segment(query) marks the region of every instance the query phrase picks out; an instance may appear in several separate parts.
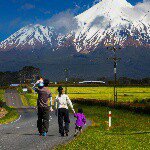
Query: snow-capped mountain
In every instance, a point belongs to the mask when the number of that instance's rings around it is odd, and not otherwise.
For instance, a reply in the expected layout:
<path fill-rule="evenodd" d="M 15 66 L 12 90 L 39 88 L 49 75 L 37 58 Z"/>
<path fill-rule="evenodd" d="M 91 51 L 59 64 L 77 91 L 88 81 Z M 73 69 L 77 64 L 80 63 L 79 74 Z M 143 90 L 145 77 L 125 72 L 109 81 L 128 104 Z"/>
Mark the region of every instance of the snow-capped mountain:
<path fill-rule="evenodd" d="M 61 46 L 74 45 L 77 52 L 87 53 L 94 50 L 100 45 L 105 46 L 112 45 L 121 45 L 123 48 L 127 45 L 132 45 L 136 46 L 143 45 L 150 46 L 150 13 L 146 9 L 142 9 L 136 10 L 135 6 L 133 6 L 125 0 L 103 0 L 86 11 L 79 15 L 74 18 L 78 23 L 78 29 L 72 32 L 72 34 L 63 35 L 59 33 L 55 32 L 55 27 L 51 27 L 45 26 L 39 24 L 35 25 L 29 25 L 22 28 L 18 31 L 5 40 L 0 43 L 0 51 L 5 51 L 13 49 L 21 49 L 19 50 L 38 48 L 44 47 L 51 48 L 54 50 Z"/>
<path fill-rule="evenodd" d="M 137 11 L 136 8 L 129 3 L 125 0 L 102 0 L 102 1 L 95 5 L 91 8 L 76 17 L 77 20 L 79 25 L 78 31 L 76 31 L 74 42 L 76 47 L 77 51 L 83 51 L 87 50 L 90 51 L 97 47 L 100 44 L 105 45 L 114 44 L 114 45 L 118 44 L 124 47 L 125 46 L 129 44 L 132 45 L 138 46 L 144 44 L 150 44 L 150 20 L 150 16 L 149 11 L 145 10 L 143 10 Z"/>
<path fill-rule="evenodd" d="M 16 32 L 8 38 L 0 43 L 0 50 L 5 51 L 16 48 L 22 50 L 29 49 L 40 48 L 46 46 L 53 48 L 55 48 L 61 45 L 62 40 L 64 39 L 64 35 L 58 34 L 54 31 L 54 28 L 46 26 L 40 25 L 41 24 L 37 24 L 35 25 L 29 25 L 22 28 Z"/>
<path fill-rule="evenodd" d="M 60 34 L 56 27 L 50 27 L 37 24 L 38 25 L 29 25 L 22 28 L 5 40 L 0 43 L 0 69 L 3 71 L 11 70 L 10 71 L 18 70 L 27 65 L 35 66 L 40 68 L 44 74 L 47 74 L 50 79 L 59 80 L 65 77 L 63 74 L 64 67 L 70 68 L 70 74 L 76 77 L 81 75 L 81 78 L 85 77 L 85 79 L 90 80 L 96 79 L 97 77 L 104 76 L 113 76 L 112 63 L 106 58 L 111 57 L 111 52 L 107 51 L 105 46 L 118 44 L 125 48 L 116 55 L 122 59 L 118 66 L 118 76 L 136 77 L 137 78 L 146 77 L 150 76 L 149 66 L 150 52 L 150 14 L 147 10 L 148 6 L 145 7 L 141 6 L 137 8 L 137 6 L 133 6 L 125 0 L 103 0 L 86 11 L 71 19 L 71 21 L 66 23 L 76 22 L 78 27 L 73 29 L 71 33 L 65 34 Z"/>

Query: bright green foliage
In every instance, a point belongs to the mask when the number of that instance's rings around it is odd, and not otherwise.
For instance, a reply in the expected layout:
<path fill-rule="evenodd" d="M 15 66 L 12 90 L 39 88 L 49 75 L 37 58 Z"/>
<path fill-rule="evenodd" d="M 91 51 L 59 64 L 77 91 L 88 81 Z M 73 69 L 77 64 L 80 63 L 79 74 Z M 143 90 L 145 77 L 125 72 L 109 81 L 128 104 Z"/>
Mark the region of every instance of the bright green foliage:
<path fill-rule="evenodd" d="M 28 102 L 26 97 L 25 94 L 20 94 L 20 95 L 22 102 L 23 106 L 28 106 Z"/>
<path fill-rule="evenodd" d="M 4 94 L 5 90 L 1 89 L 0 90 L 0 101 L 5 101 L 4 98 Z"/>
<path fill-rule="evenodd" d="M 6 116 L 0 119 L 0 124 L 5 124 L 15 120 L 19 117 L 19 114 L 18 114 L 16 109 L 5 106 L 4 108 L 5 108 L 8 113 L 5 115 Z M 5 90 L 1 89 L 0 90 L 0 101 L 5 101 L 4 98 L 4 96 Z"/>
<path fill-rule="evenodd" d="M 113 100 L 113 87 L 68 87 L 68 94 L 70 98 L 70 99 L 74 99 L 83 98 L 88 100 L 89 99 L 109 100 Z M 127 102 L 132 102 L 136 100 L 140 101 L 140 100 L 148 98 L 150 98 L 150 87 L 119 87 L 118 90 L 118 101 Z M 26 93 L 28 94 L 25 94 L 28 101 L 31 106 L 36 106 L 37 100 L 37 94 L 33 94 Z M 58 93 L 57 90 L 57 87 L 51 87 L 49 88 L 52 93 L 53 99 L 53 101 Z"/>
<path fill-rule="evenodd" d="M 71 99 L 75 99 L 79 98 L 90 99 L 109 100 L 113 100 L 113 87 L 68 87 L 68 94 Z M 118 101 L 122 101 L 125 102 L 129 101 L 131 102 L 137 100 L 141 100 L 143 99 L 150 98 L 150 87 L 119 87 L 117 88 L 118 94 Z M 54 97 L 55 97 L 57 92 L 57 87 L 50 87 L 51 92 L 52 90 L 53 96 Z"/>
<path fill-rule="evenodd" d="M 15 120 L 19 117 L 19 114 L 18 114 L 16 109 L 5 106 L 4 108 L 6 109 L 8 113 L 5 115 L 6 116 L 0 119 L 0 124 L 5 124 Z"/>
<path fill-rule="evenodd" d="M 24 95 L 30 107 L 31 106 L 36 106 L 37 104 L 37 96 L 39 95 L 35 94 L 31 94 L 27 93 Z"/>

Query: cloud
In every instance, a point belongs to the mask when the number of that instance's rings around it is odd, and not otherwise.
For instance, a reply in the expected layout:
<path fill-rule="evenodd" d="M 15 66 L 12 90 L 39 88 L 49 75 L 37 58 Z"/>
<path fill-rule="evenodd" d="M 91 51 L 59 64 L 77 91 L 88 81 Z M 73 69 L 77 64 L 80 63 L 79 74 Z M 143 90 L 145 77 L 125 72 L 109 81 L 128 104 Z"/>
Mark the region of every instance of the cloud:
<path fill-rule="evenodd" d="M 21 23 L 21 19 L 19 18 L 15 18 L 17 19 L 12 20 L 9 25 L 9 28 L 13 28 L 19 24 L 20 21 Z"/>
<path fill-rule="evenodd" d="M 23 5 L 22 6 L 21 8 L 25 10 L 28 10 L 36 8 L 34 7 L 36 6 L 28 3 L 27 3 Z"/>
<path fill-rule="evenodd" d="M 64 12 L 60 12 L 60 13 L 53 16 L 53 17 L 46 21 L 46 25 L 54 27 L 57 32 L 64 34 L 69 33 L 74 30 L 78 28 L 78 24 L 76 19 L 74 17 L 73 13 L 69 12 L 71 11 L 66 11 Z"/>
<path fill-rule="evenodd" d="M 44 14 L 51 14 L 52 12 L 50 10 L 40 9 L 38 10 Z"/>
<path fill-rule="evenodd" d="M 94 5 L 102 1 L 103 0 L 94 0 L 93 5 Z"/>
<path fill-rule="evenodd" d="M 51 14 L 51 11 L 43 11 L 44 14 Z"/>
<path fill-rule="evenodd" d="M 143 2 L 150 2 L 150 0 L 143 0 Z"/>
<path fill-rule="evenodd" d="M 131 19 L 129 20 L 133 20 L 137 19 L 137 21 L 144 20 L 145 22 L 149 22 L 148 18 L 150 18 L 150 8 L 149 10 L 150 6 L 150 0 L 145 0 L 142 2 L 140 2 L 136 4 L 136 5 L 131 8 L 125 8 L 124 11 L 126 14 L 130 14 L 130 16 L 127 16 Z"/>
<path fill-rule="evenodd" d="M 91 22 L 90 27 L 92 26 L 96 26 L 97 27 L 102 28 L 108 25 L 109 23 L 109 21 L 107 20 L 108 19 L 103 16 L 99 16 L 97 17 Z"/>
<path fill-rule="evenodd" d="M 140 11 L 145 11 L 146 12 L 150 10 L 150 0 L 144 0 L 144 1 L 136 4 L 134 8 Z"/>

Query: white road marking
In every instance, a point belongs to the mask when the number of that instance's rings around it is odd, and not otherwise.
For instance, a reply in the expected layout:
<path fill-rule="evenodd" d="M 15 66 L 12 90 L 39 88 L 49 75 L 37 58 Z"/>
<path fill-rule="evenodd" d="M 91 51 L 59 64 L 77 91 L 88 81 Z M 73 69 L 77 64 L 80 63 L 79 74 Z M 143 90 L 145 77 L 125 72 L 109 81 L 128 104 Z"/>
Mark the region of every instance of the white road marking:
<path fill-rule="evenodd" d="M 18 129 L 21 127 L 16 127 Z"/>
<path fill-rule="evenodd" d="M 16 122 L 20 120 L 21 116 L 21 114 L 18 119 L 14 121 L 11 122 L 11 124 Z"/>

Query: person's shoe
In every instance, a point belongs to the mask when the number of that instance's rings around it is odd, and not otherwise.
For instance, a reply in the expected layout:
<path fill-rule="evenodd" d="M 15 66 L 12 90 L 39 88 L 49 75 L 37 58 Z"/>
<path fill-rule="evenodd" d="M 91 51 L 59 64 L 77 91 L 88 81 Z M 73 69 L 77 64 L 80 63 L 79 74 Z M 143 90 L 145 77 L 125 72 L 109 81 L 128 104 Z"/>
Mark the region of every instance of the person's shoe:
<path fill-rule="evenodd" d="M 67 135 L 65 136 L 68 136 L 68 132 L 64 133 Z"/>
<path fill-rule="evenodd" d="M 64 137 L 64 133 L 61 133 L 61 136 Z"/>
<path fill-rule="evenodd" d="M 44 132 L 43 131 L 42 136 L 46 136 L 46 132 Z"/>
<path fill-rule="evenodd" d="M 74 135 L 75 138 L 78 134 L 78 133 L 77 131 Z"/>
<path fill-rule="evenodd" d="M 42 136 L 42 133 L 39 133 L 39 136 Z"/>

